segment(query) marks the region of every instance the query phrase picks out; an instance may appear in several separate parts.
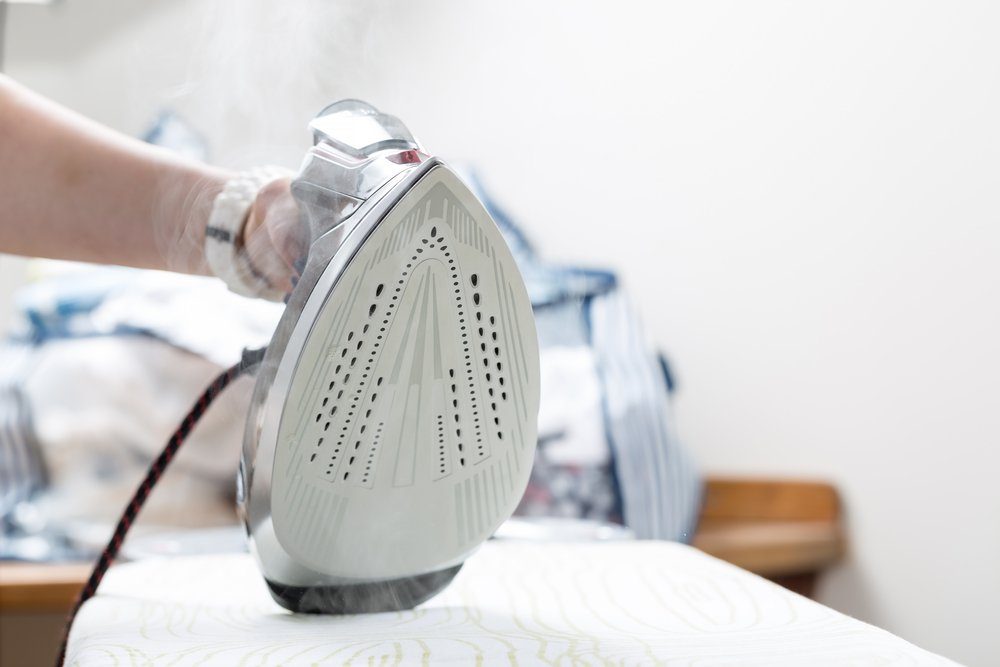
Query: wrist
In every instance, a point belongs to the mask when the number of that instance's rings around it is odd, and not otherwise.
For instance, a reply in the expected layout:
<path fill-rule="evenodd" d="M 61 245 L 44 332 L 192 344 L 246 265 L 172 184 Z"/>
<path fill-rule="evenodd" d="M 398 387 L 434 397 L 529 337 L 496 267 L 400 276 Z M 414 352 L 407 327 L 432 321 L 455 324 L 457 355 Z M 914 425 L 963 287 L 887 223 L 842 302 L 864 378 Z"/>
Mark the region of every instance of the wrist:
<path fill-rule="evenodd" d="M 221 193 L 226 183 L 234 176 L 235 172 L 199 164 L 192 164 L 189 168 L 182 171 L 180 177 L 175 169 L 169 178 L 161 179 L 160 191 L 151 213 L 159 228 L 164 231 L 159 234 L 159 243 L 168 242 L 162 249 L 162 269 L 198 275 L 212 275 L 205 253 L 205 235 L 215 198 Z"/>

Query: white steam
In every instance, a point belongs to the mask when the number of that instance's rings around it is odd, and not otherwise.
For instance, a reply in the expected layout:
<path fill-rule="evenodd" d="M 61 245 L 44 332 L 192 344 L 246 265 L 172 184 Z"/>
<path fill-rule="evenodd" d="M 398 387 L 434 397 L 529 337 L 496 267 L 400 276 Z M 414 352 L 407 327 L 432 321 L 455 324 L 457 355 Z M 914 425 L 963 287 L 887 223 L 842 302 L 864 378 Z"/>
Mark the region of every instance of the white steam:
<path fill-rule="evenodd" d="M 345 96 L 356 96 L 373 74 L 368 50 L 369 34 L 383 10 L 381 3 L 358 0 L 290 0 L 279 2 L 261 0 L 218 0 L 205 7 L 203 24 L 192 27 L 191 34 L 178 37 L 194 42 L 187 83 L 177 88 L 176 105 L 204 133 L 210 144 L 212 161 L 229 167 L 245 167 L 262 163 L 277 163 L 296 168 L 310 140 L 305 127 L 313 115 L 328 103 Z"/>

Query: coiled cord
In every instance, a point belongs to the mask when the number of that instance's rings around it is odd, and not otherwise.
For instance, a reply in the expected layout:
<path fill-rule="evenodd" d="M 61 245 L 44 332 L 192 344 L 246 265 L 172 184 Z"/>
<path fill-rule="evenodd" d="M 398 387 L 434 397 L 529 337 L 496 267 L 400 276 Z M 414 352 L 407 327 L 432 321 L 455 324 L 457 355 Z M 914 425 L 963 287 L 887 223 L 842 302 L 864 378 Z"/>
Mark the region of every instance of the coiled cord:
<path fill-rule="evenodd" d="M 93 596 L 110 566 L 118 555 L 125 538 L 153 488 L 157 483 L 183 443 L 217 396 L 234 381 L 260 364 L 266 348 L 244 351 L 241 360 L 218 375 L 199 397 L 170 438 L 161 452 L 153 461 L 122 514 L 107 544 L 102 551 L 68 616 L 57 660 L 57 667 L 64 663 L 72 623 L 83 604 Z"/>

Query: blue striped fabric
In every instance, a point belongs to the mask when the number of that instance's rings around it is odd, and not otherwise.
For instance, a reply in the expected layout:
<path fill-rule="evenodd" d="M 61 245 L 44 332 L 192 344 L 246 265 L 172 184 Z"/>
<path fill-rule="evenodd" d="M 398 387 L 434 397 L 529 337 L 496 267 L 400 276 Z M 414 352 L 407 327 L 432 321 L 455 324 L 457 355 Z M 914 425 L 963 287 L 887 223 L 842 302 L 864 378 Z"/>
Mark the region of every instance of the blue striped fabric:
<path fill-rule="evenodd" d="M 673 423 L 666 379 L 629 303 L 619 289 L 590 299 L 590 333 L 604 392 L 605 422 L 614 457 L 616 474 L 625 523 L 641 538 L 675 540 L 689 543 L 694 530 L 702 494 L 700 477 L 688 453 L 678 440 Z"/>

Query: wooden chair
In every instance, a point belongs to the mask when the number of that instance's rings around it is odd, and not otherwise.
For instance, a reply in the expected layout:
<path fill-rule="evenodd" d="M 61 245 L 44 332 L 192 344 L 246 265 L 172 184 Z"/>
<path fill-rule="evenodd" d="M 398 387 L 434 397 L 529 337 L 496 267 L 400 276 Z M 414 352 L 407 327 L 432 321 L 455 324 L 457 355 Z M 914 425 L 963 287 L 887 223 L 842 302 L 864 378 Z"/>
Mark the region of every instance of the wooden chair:
<path fill-rule="evenodd" d="M 710 477 L 706 483 L 704 502 L 693 544 L 705 552 L 769 579 L 801 594 L 811 597 L 819 574 L 842 558 L 847 550 L 841 504 L 836 489 L 827 482 Z"/>

